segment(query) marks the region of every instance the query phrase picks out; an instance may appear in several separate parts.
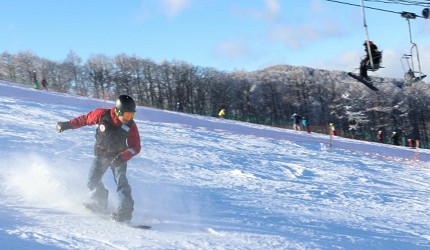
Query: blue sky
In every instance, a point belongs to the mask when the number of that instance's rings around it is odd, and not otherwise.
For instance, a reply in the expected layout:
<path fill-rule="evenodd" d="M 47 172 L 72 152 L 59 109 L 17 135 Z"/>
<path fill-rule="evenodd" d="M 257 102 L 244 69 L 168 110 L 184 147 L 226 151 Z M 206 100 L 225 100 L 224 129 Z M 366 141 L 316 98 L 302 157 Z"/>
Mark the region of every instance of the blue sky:
<path fill-rule="evenodd" d="M 278 64 L 305 66 L 332 70 L 353 71 L 357 67 L 363 51 L 362 44 L 365 38 L 361 8 L 320 0 L 241 0 L 237 1 L 225 0 L 130 0 L 126 1 L 76 0 L 72 1 L 60 0 L 34 0 L 0 1 L 2 16 L 0 20 L 0 52 L 7 51 L 11 53 L 22 51 L 31 51 L 41 57 L 58 61 L 64 60 L 71 49 L 85 60 L 92 55 L 100 53 L 111 56 L 123 53 L 151 59 L 157 62 L 164 60 L 175 60 L 184 61 L 198 66 L 211 67 L 224 71 L 242 70 L 251 71 Z M 385 68 L 377 72 L 378 76 L 403 77 L 403 71 L 400 57 L 409 51 L 409 34 L 407 21 L 397 14 L 367 9 L 366 16 L 370 39 L 375 41 L 384 53 L 383 63 Z M 411 21 L 413 40 L 419 47 L 422 71 L 430 74 L 430 20 L 419 18 Z M 365 2 L 368 6 L 395 11 L 407 11 L 420 14 L 424 7 Z M 354 4 L 361 4 L 360 0 L 342 0 Z"/>

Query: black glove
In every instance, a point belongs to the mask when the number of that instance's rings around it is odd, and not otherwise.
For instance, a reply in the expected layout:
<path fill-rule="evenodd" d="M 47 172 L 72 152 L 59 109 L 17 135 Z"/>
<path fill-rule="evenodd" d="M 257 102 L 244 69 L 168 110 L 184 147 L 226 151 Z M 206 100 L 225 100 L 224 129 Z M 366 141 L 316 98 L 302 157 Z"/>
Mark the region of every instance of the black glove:
<path fill-rule="evenodd" d="M 120 165 L 124 164 L 125 161 L 122 155 L 120 154 L 117 155 L 113 158 L 111 162 L 111 166 L 115 168 L 116 167 L 120 166 Z"/>
<path fill-rule="evenodd" d="M 57 122 L 57 124 L 56 129 L 58 133 L 59 133 L 72 128 L 71 125 L 72 124 L 68 121 L 69 122 Z"/>

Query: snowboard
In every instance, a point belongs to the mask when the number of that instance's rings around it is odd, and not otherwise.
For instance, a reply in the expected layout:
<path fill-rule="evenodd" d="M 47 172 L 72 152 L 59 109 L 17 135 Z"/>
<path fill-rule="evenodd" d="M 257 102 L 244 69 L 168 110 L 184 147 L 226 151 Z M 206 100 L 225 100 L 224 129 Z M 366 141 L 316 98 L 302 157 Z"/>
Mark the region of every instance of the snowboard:
<path fill-rule="evenodd" d="M 349 76 L 357 80 L 365 85 L 369 88 L 374 91 L 378 91 L 379 89 L 374 86 L 371 82 L 367 80 L 363 77 L 355 74 L 351 72 L 349 72 L 348 75 Z"/>
<path fill-rule="evenodd" d="M 144 229 L 151 229 L 151 226 L 147 225 L 137 225 L 129 224 L 128 226 L 133 228 Z"/>
<path fill-rule="evenodd" d="M 83 204 L 86 209 L 86 210 L 99 217 L 105 220 L 108 220 L 114 222 L 111 217 L 111 213 L 109 211 L 105 210 L 97 210 L 89 204 L 83 203 L 85 204 Z M 151 226 L 147 225 L 140 224 L 136 224 L 129 222 L 115 222 L 118 223 L 120 225 L 128 226 L 129 227 L 139 229 L 151 229 Z"/>

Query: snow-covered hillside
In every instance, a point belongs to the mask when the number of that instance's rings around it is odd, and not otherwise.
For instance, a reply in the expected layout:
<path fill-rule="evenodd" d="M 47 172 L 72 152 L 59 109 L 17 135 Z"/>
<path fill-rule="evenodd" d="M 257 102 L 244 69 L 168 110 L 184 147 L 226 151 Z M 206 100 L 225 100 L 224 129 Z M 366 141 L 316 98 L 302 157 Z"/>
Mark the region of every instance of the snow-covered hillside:
<path fill-rule="evenodd" d="M 88 213 L 81 204 L 87 198 L 86 179 L 92 159 L 95 127 L 87 127 L 58 134 L 55 130 L 56 122 L 70 119 L 98 107 L 111 107 L 113 103 L 62 94 L 34 90 L 27 87 L 0 82 L 0 243 L 1 249 L 430 249 L 430 164 L 429 151 L 336 138 L 331 149 L 328 136 L 267 127 L 140 107 L 136 119 L 142 141 L 142 152 L 129 162 L 128 175 L 136 205 L 133 223 L 152 225 L 152 230 L 134 229 Z M 108 171 L 103 179 L 110 190 L 110 209 L 115 208 L 116 200 L 112 174 Z"/>

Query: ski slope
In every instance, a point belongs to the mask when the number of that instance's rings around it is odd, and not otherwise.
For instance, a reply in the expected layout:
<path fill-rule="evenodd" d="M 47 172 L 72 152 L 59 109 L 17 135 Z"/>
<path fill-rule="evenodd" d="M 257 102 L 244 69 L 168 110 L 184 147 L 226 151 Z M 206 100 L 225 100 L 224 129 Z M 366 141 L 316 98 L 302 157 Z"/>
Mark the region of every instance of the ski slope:
<path fill-rule="evenodd" d="M 34 90 L 27 87 L 0 81 L 0 245 L 2 249 L 430 249 L 430 243 L 430 170 L 428 150 L 392 146 L 335 137 L 330 148 L 328 136 L 192 115 L 139 107 L 135 120 L 140 131 L 143 151 L 129 162 L 128 176 L 135 204 L 133 223 L 152 225 L 152 230 L 134 229 L 91 214 L 82 207 L 82 202 L 88 198 L 86 179 L 92 159 L 95 127 L 87 127 L 58 134 L 55 130 L 56 122 L 67 120 L 99 107 L 111 107 L 114 103 L 62 94 Z M 110 191 L 109 206 L 112 211 L 117 203 L 112 175 L 108 170 L 103 179 Z"/>

